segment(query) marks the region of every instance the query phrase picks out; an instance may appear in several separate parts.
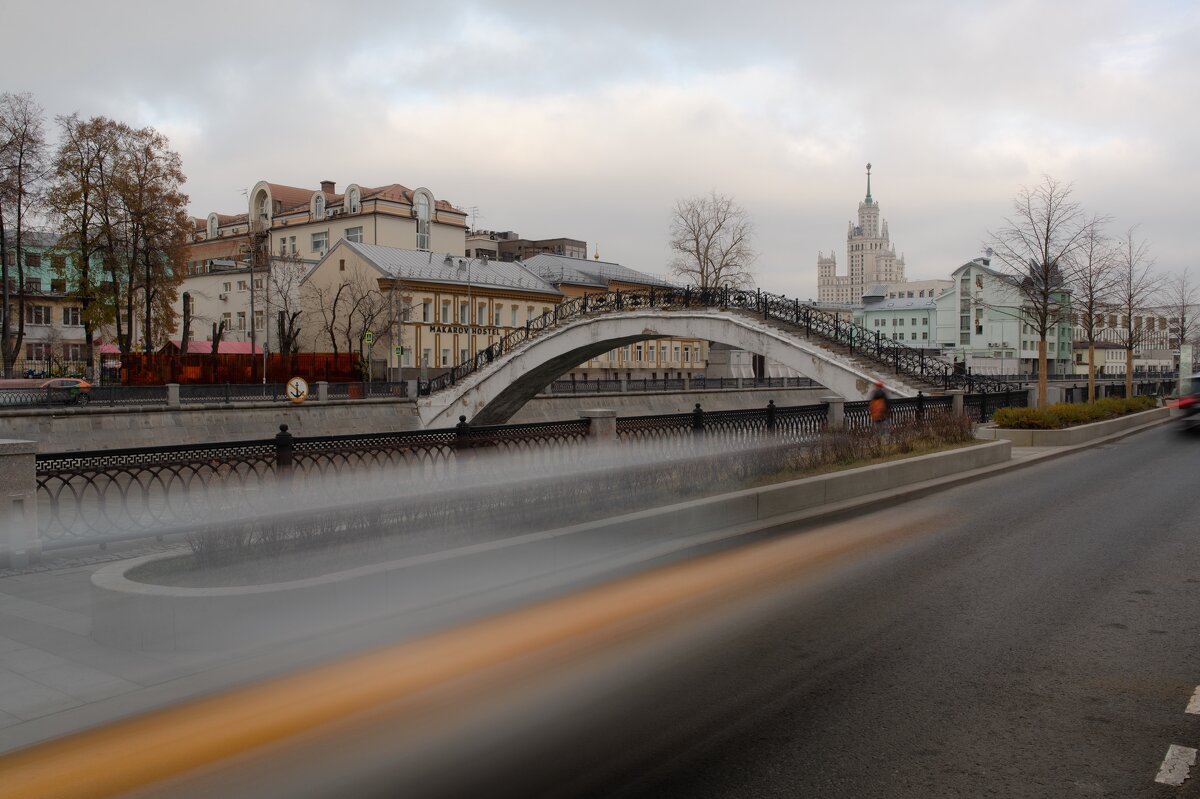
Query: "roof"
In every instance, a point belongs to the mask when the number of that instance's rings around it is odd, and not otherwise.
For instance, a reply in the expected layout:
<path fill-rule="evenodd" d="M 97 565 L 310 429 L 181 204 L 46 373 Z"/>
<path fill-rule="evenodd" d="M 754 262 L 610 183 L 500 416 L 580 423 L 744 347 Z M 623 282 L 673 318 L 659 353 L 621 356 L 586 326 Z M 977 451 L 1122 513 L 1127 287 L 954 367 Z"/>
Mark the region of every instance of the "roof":
<path fill-rule="evenodd" d="M 504 262 L 461 257 L 446 253 L 396 248 L 349 241 L 342 238 L 308 275 L 310 275 L 341 246 L 348 247 L 388 276 L 401 280 L 418 281 L 513 289 L 547 294 L 562 297 L 561 292 L 518 262 Z"/>
<path fill-rule="evenodd" d="M 22 231 L 22 247 L 32 247 L 53 248 L 57 246 L 59 241 L 59 235 L 49 232 L 26 229 Z M 15 247 L 15 230 L 6 230 L 5 233 L 9 246 Z"/>
<path fill-rule="evenodd" d="M 864 309 L 873 311 L 881 310 L 930 309 L 936 307 L 935 299 L 931 297 L 919 298 L 902 298 L 884 299 L 878 302 L 872 303 Z"/>
<path fill-rule="evenodd" d="M 558 284 L 565 283 L 592 286 L 607 289 L 609 283 L 613 281 L 650 286 L 673 287 L 674 285 L 664 279 L 611 262 L 584 259 L 548 253 L 540 253 L 522 261 L 525 267 L 547 281 Z"/>

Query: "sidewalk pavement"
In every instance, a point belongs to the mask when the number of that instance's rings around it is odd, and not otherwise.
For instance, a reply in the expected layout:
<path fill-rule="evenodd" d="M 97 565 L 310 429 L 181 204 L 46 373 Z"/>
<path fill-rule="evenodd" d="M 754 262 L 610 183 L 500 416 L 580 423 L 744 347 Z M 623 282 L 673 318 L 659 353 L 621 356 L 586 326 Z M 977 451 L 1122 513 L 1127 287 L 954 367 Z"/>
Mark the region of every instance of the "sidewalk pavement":
<path fill-rule="evenodd" d="M 184 550 L 183 544 L 151 544 L 138 548 L 46 559 L 30 568 L 0 572 L 0 753 L 74 731 L 287 670 L 338 652 L 340 646 L 364 646 L 368 639 L 343 636 L 342 640 L 302 641 L 256 651 L 204 653 L 153 653 L 121 650 L 91 640 L 91 574 L 106 563 L 155 551 Z M 932 481 L 898 490 L 899 499 L 917 495 L 1102 444 L 1156 426 L 1158 422 L 1075 447 L 1013 447 L 1011 461 L 948 481 Z M 872 507 L 876 500 L 863 502 L 864 511 Z"/>

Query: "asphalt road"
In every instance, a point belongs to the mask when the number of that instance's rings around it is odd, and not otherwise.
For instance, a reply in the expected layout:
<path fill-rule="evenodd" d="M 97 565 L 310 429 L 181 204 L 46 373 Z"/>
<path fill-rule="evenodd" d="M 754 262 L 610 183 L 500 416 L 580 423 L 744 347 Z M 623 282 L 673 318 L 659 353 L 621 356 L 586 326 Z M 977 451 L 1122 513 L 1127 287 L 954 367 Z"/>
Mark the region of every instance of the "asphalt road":
<path fill-rule="evenodd" d="M 1163 427 L 1124 440 L 953 489 L 859 520 L 881 526 L 900 513 L 926 519 L 927 533 L 841 570 L 777 593 L 712 644 L 677 661 L 648 704 L 620 721 L 621 735 L 596 742 L 585 793 L 606 796 L 701 797 L 921 797 L 1200 796 L 1200 766 L 1180 788 L 1154 781 L 1171 744 L 1200 749 L 1200 716 L 1184 712 L 1200 681 L 1200 441 Z"/>

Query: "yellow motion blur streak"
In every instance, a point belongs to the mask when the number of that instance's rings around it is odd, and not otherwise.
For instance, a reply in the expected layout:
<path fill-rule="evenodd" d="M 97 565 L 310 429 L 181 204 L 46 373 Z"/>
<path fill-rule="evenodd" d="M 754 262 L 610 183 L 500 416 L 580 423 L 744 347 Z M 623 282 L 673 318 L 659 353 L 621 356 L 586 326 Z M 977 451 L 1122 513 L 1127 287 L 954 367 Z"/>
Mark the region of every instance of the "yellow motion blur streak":
<path fill-rule="evenodd" d="M 783 581 L 859 550 L 911 535 L 929 526 L 911 521 L 897 526 L 894 520 L 887 530 L 865 530 L 861 524 L 846 523 L 817 532 L 770 541 L 650 572 L 411 642 L 400 644 L 292 675 L 241 688 L 75 734 L 0 757 L 0 797 L 19 799 L 110 797 L 150 785 L 354 715 L 547 648 L 607 636 L 650 614 L 689 612 L 733 594 Z"/>

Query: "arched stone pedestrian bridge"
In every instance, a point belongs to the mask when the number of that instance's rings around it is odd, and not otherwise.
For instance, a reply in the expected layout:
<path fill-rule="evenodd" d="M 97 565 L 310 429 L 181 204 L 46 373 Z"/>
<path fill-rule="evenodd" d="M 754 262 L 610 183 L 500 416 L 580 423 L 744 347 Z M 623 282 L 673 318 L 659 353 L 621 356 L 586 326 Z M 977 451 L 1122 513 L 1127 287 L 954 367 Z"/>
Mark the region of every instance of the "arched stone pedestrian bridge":
<path fill-rule="evenodd" d="M 451 427 L 464 415 L 472 424 L 498 424 L 504 422 L 554 380 L 592 358 L 634 342 L 663 338 L 698 339 L 719 342 L 764 356 L 818 382 L 845 399 L 865 399 L 876 380 L 883 379 L 894 396 L 915 396 L 918 390 L 892 375 L 868 370 L 863 364 L 801 335 L 790 333 L 764 321 L 761 317 L 731 309 L 697 307 L 677 310 L 646 308 L 578 318 L 538 332 L 535 337 L 449 387 L 418 399 L 417 406 L 423 428 Z"/>

